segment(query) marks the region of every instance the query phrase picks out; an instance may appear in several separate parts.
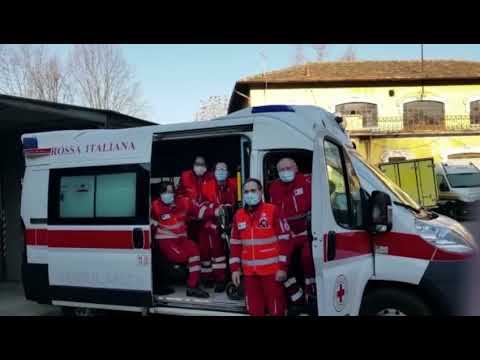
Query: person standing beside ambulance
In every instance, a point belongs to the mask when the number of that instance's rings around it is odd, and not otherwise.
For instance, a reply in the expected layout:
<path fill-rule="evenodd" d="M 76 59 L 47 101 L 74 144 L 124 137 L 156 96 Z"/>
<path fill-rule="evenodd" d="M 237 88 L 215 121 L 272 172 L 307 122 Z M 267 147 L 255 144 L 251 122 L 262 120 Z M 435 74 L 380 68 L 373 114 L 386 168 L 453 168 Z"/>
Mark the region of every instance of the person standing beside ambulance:
<path fill-rule="evenodd" d="M 247 179 L 243 186 L 245 206 L 237 211 L 234 216 L 230 241 L 231 245 L 231 256 L 229 261 L 232 274 L 232 280 L 237 288 L 240 284 L 243 271 L 247 311 L 252 316 L 265 316 L 265 309 L 268 308 L 268 314 L 272 316 L 286 316 L 286 305 L 285 292 L 282 284 L 286 279 L 287 275 L 288 253 L 287 243 L 290 235 L 287 221 L 280 216 L 279 210 L 276 206 L 262 201 L 262 185 L 258 179 Z"/>
<path fill-rule="evenodd" d="M 285 216 L 292 232 L 292 238 L 290 246 L 290 255 L 295 251 L 301 251 L 301 262 L 305 279 L 305 292 L 308 300 L 315 296 L 315 271 L 310 242 L 308 236 L 308 222 L 307 218 L 311 211 L 311 176 L 299 172 L 296 162 L 290 158 L 282 158 L 277 164 L 277 169 L 279 176 L 270 186 L 269 193 L 271 202 L 279 207 L 283 216 Z M 289 278 L 284 284 L 286 288 L 292 303 L 298 305 L 304 302 L 303 292 L 294 275 L 290 271 Z"/>

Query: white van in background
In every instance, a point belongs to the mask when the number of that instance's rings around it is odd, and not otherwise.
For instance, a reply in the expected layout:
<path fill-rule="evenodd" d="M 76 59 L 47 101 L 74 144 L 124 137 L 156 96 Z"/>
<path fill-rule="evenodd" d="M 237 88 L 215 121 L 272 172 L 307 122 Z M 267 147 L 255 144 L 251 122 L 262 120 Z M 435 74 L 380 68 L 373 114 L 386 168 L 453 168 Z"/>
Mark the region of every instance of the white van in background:
<path fill-rule="evenodd" d="M 437 177 L 437 181 L 439 189 L 439 206 L 442 212 L 455 219 L 473 219 L 480 204 L 480 169 L 472 163 L 466 164 L 460 164 L 442 163 L 436 165 L 435 170 Z"/>
<path fill-rule="evenodd" d="M 317 315 L 412 315 L 457 314 L 462 312 L 462 289 L 470 261 L 476 250 L 472 236 L 458 222 L 422 209 L 378 170 L 365 163 L 354 149 L 338 118 L 319 107 L 273 105 L 248 108 L 211 121 L 152 126 L 117 130 L 66 131 L 26 134 L 22 136 L 26 161 L 21 213 L 25 225 L 26 241 L 23 268 L 23 280 L 27 299 L 74 309 L 103 309 L 188 315 L 246 315 L 245 301 L 214 293 L 207 299 L 186 298 L 183 284 L 176 285 L 174 294 L 164 295 L 158 293 L 159 275 L 154 264 L 160 261 L 150 234 L 151 179 L 166 178 L 173 179 L 190 166 L 194 156 L 200 151 L 211 163 L 221 158 L 244 179 L 255 176 L 267 186 L 276 175 L 274 170 L 276 161 L 287 154 L 296 160 L 301 170 L 312 174 L 311 242 L 315 265 L 318 297 L 316 311 Z M 335 190 L 336 202 L 330 192 L 332 182 Z"/>

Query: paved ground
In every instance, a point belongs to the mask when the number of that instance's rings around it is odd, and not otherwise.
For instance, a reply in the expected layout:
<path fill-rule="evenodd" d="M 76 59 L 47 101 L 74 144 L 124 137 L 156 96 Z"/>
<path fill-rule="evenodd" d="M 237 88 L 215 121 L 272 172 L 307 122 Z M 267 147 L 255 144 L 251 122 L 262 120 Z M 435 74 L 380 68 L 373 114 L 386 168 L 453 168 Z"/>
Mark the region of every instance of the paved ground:
<path fill-rule="evenodd" d="M 23 288 L 20 282 L 0 282 L 0 316 L 61 316 L 60 308 L 48 305 L 42 305 L 26 300 L 24 294 Z"/>

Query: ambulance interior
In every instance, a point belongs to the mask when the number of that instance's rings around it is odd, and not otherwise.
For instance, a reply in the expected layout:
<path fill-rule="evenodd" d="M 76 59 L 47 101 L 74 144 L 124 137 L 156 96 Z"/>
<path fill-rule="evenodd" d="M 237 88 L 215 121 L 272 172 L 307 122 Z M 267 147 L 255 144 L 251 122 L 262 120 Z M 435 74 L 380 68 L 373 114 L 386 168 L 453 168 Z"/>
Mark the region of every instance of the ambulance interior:
<path fill-rule="evenodd" d="M 229 170 L 229 177 L 241 176 L 240 181 L 249 176 L 250 146 L 248 138 L 240 135 L 225 135 L 199 138 L 161 139 L 154 140 L 152 148 L 151 173 L 151 198 L 158 196 L 158 184 L 162 181 L 172 181 L 177 189 L 181 173 L 192 168 L 195 157 L 199 154 L 205 158 L 208 170 L 213 171 L 214 164 L 219 161 L 226 162 Z M 205 299 L 186 297 L 186 280 L 189 272 L 185 265 L 172 264 L 160 253 L 152 240 L 152 272 L 153 289 L 158 305 L 245 313 L 245 308 L 243 298 L 233 296 L 234 300 L 227 296 L 227 291 L 222 293 L 214 293 L 213 289 L 203 289 L 209 292 L 210 297 Z M 228 245 L 225 241 L 226 254 L 228 258 Z M 227 268 L 227 278 L 229 278 L 228 267 Z M 173 293 L 165 290 L 173 290 Z"/>
<path fill-rule="evenodd" d="M 158 196 L 158 184 L 165 180 L 171 181 L 178 186 L 180 176 L 183 171 L 191 169 L 195 156 L 202 155 L 206 159 L 208 170 L 213 170 L 214 164 L 218 161 L 223 161 L 227 163 L 231 177 L 240 176 L 241 183 L 249 177 L 250 157 L 250 143 L 247 138 L 239 135 L 224 136 L 166 140 L 158 140 L 153 142 L 151 168 L 151 198 Z M 214 293 L 212 289 L 203 289 L 209 292 L 211 298 L 203 299 L 191 298 L 186 296 L 186 279 L 188 275 L 188 269 L 183 265 L 169 263 L 152 243 L 153 257 L 152 255 L 153 287 L 156 301 L 159 305 L 200 309 L 246 313 L 242 290 L 238 291 L 231 283 L 224 293 Z M 311 174 L 313 153 L 309 150 L 295 149 L 282 149 L 265 152 L 262 160 L 265 200 L 269 202 L 268 189 L 271 182 L 278 178 L 276 167 L 279 160 L 284 157 L 289 157 L 295 160 L 299 171 L 306 174 Z M 300 256 L 292 255 L 292 267 L 297 276 L 298 281 L 303 282 L 300 260 Z M 225 246 L 227 258 L 229 247 L 226 241 Z M 174 291 L 173 293 L 163 292 L 169 288 Z M 227 278 L 230 276 L 227 266 Z M 242 203 L 238 202 L 237 209 Z"/>

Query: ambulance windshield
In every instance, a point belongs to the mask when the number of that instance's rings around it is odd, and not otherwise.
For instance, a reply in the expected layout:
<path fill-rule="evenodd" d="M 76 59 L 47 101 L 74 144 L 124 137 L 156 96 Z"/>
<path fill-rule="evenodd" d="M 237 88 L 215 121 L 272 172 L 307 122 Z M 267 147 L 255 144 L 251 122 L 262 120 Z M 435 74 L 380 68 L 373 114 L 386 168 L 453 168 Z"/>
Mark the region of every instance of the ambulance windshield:
<path fill-rule="evenodd" d="M 399 202 L 416 211 L 419 211 L 421 208 L 409 195 L 396 184 L 386 176 L 377 168 L 369 164 L 359 154 L 355 152 L 350 152 L 358 161 L 372 172 L 375 177 L 379 179 L 382 183 L 397 199 L 391 199 L 395 202 Z"/>

